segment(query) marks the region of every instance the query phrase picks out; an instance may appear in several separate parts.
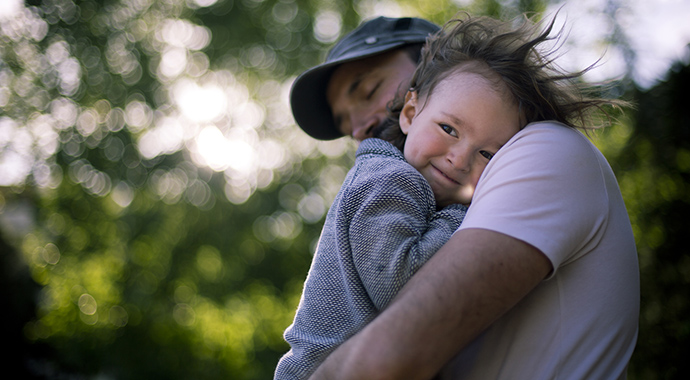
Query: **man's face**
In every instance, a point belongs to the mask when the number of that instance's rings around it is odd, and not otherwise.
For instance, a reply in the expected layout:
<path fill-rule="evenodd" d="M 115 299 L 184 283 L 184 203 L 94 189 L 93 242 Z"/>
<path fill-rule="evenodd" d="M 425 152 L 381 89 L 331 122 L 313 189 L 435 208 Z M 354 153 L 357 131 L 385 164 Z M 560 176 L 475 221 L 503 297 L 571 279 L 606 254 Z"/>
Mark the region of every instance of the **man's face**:
<path fill-rule="evenodd" d="M 386 106 L 394 97 L 398 91 L 404 92 L 407 88 L 409 80 L 414 72 L 416 65 L 402 48 L 392 51 L 352 62 L 344 63 L 335 70 L 331 77 L 327 87 L 326 95 L 333 114 L 335 125 L 343 135 L 350 135 L 357 140 L 361 141 L 372 136 L 373 130 L 383 122 L 387 116 Z"/>

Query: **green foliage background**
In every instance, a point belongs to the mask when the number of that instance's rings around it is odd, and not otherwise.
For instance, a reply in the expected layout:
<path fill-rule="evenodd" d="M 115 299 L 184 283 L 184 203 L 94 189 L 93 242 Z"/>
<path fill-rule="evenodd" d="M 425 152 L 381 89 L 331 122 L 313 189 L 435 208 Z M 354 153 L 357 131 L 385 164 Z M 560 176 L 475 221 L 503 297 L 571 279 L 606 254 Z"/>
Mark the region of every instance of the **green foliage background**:
<path fill-rule="evenodd" d="M 345 139 L 327 143 L 310 140 L 291 122 L 286 92 L 297 73 L 320 62 L 332 41 L 381 6 L 441 23 L 460 10 L 508 18 L 524 11 L 544 12 L 548 1 L 413 1 L 219 0 L 215 2 L 196 0 L 35 0 L 22 5 L 22 18 L 0 21 L 0 163 L 18 153 L 29 166 L 15 165 L 0 187 L 0 242 L 4 309 L 3 337 L 11 351 L 3 355 L 7 373 L 17 372 L 17 378 L 206 379 L 267 379 L 287 347 L 280 336 L 292 319 L 325 212 L 352 160 L 354 145 Z M 638 107 L 595 138 L 617 173 L 635 231 L 641 266 L 642 308 L 639 343 L 630 367 L 630 379 L 686 379 L 690 369 L 683 355 L 690 348 L 689 261 L 686 217 L 690 211 L 690 155 L 689 66 L 679 62 L 656 87 L 643 91 L 626 81 L 617 88 Z M 193 135 L 151 153 L 142 149 L 149 133 L 166 120 L 177 120 L 197 133 L 210 123 L 227 136 L 239 130 L 256 154 L 238 160 L 235 167 L 216 167 L 200 159 Z M 202 85 L 220 83 L 236 90 L 226 114 L 212 120 L 192 120 L 181 111 L 173 89 L 183 78 Z M 261 116 L 254 125 L 241 117 L 250 111 Z M 624 47 L 625 41 L 611 41 Z"/>

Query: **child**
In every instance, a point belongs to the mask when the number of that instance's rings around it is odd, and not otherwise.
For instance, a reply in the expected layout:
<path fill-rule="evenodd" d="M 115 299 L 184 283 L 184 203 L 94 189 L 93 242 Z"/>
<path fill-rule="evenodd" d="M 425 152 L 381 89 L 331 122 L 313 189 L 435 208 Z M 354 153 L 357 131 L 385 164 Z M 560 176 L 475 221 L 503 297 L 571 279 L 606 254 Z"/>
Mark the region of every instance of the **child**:
<path fill-rule="evenodd" d="M 570 123 L 572 117 L 583 119 L 583 110 L 606 102 L 576 98 L 574 88 L 561 88 L 556 84 L 578 76 L 556 75 L 545 70 L 548 65 L 533 48 L 547 39 L 551 27 L 535 37 L 531 28 L 511 30 L 509 24 L 486 18 L 454 20 L 428 40 L 405 98 L 394 103 L 388 125 L 378 137 L 364 140 L 358 149 L 355 163 L 329 211 L 293 324 L 286 330 L 285 337 L 292 349 L 278 362 L 275 379 L 307 379 L 329 353 L 372 320 L 392 299 L 407 280 L 446 242 L 462 220 L 480 176 L 491 157 L 528 122 L 547 119 Z"/>

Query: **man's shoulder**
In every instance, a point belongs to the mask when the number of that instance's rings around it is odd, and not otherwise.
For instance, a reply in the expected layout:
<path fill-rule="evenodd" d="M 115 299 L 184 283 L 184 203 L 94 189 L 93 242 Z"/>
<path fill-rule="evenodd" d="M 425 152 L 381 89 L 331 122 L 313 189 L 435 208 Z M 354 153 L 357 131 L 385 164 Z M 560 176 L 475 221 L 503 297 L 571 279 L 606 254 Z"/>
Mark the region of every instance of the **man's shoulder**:
<path fill-rule="evenodd" d="M 583 147 L 591 145 L 587 137 L 584 133 L 577 129 L 555 121 L 544 121 L 529 124 L 515 135 L 506 145 L 510 145 L 515 143 L 528 144 L 555 144 L 556 146 L 571 145 L 581 146 Z"/>
<path fill-rule="evenodd" d="M 575 162 L 588 158 L 594 159 L 600 154 L 598 150 L 581 131 L 554 121 L 547 121 L 529 124 L 508 141 L 495 157 L 499 161 L 502 155 L 541 161 L 557 161 L 564 158 L 568 162 Z"/>

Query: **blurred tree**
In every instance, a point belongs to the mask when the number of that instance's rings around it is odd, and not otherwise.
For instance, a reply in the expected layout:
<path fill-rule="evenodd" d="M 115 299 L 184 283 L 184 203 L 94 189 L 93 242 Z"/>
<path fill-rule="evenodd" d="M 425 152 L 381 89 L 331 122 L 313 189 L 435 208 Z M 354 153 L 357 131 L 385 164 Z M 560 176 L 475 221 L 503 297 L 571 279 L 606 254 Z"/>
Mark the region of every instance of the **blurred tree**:
<path fill-rule="evenodd" d="M 650 90 L 635 90 L 634 95 L 638 110 L 632 115 L 633 123 L 626 141 L 612 158 L 634 227 L 641 269 L 642 301 L 639 342 L 631 364 L 631 379 L 684 379 L 690 377 L 690 366 L 685 356 L 690 350 L 690 301 L 687 294 L 690 287 L 690 250 L 687 237 L 688 227 L 687 218 L 690 213 L 690 111 L 687 107 L 690 101 L 687 89 L 690 84 L 690 66 L 686 63 L 676 63 L 665 80 Z"/>
<path fill-rule="evenodd" d="M 326 210 L 352 162 L 353 144 L 346 139 L 316 143 L 294 126 L 286 98 L 291 80 L 301 71 L 320 62 L 335 39 L 375 13 L 412 14 L 441 23 L 460 10 L 508 18 L 525 11 L 545 12 L 549 1 L 439 0 L 435 2 L 398 1 L 232 0 L 31 0 L 5 0 L 0 10 L 0 242 L 3 288 L 10 322 L 3 325 L 12 347 L 7 371 L 20 373 L 22 378 L 93 377 L 144 379 L 270 378 L 277 359 L 288 349 L 280 336 L 291 321 Z M 687 66 L 674 72 L 667 82 L 647 92 L 637 91 L 639 110 L 632 120 L 604 133 L 599 142 L 618 173 L 638 238 L 643 282 L 643 311 L 640 344 L 630 371 L 636 379 L 676 378 L 687 371 L 677 356 L 688 343 L 687 298 L 683 297 L 690 275 L 688 252 L 681 247 L 690 155 L 684 135 L 688 132 L 687 98 L 681 91 L 689 76 Z"/>
<path fill-rule="evenodd" d="M 347 140 L 319 146 L 290 125 L 285 95 L 290 74 L 317 61 L 324 45 L 340 31 L 327 31 L 320 42 L 311 31 L 311 17 L 296 2 L 286 1 L 113 1 L 109 2 L 48 0 L 26 4 L 10 2 L 11 15 L 0 18 L 0 71 L 2 112 L 0 116 L 0 212 L 3 234 L 3 267 L 19 274 L 6 277 L 11 292 L 12 336 L 28 350 L 17 350 L 13 365 L 38 378 L 77 375 L 122 378 L 268 378 L 285 347 L 280 334 L 291 320 L 323 214 L 352 160 Z"/>

